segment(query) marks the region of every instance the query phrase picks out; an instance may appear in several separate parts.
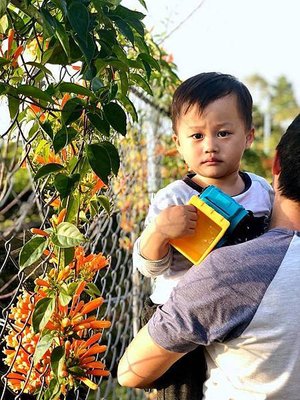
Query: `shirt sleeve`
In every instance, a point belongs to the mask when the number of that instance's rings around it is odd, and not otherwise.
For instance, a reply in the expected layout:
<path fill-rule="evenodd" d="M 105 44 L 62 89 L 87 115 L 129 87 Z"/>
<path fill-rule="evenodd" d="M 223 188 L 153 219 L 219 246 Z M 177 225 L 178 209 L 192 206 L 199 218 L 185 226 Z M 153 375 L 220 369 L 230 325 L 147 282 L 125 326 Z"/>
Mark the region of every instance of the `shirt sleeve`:
<path fill-rule="evenodd" d="M 172 258 L 172 249 L 169 245 L 169 250 L 165 257 L 159 260 L 149 260 L 144 257 L 143 256 L 140 251 L 140 238 L 138 238 L 134 245 L 133 254 L 133 266 L 142 274 L 147 277 L 153 278 L 160 275 L 170 267 Z"/>

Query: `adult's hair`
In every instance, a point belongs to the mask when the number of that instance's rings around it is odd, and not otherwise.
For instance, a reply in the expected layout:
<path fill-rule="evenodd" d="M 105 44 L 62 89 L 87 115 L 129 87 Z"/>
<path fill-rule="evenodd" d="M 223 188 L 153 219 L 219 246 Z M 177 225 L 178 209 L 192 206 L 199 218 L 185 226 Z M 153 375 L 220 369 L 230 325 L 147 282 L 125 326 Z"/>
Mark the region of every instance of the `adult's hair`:
<path fill-rule="evenodd" d="M 201 113 L 211 102 L 231 94 L 235 94 L 237 98 L 237 103 L 240 115 L 244 121 L 246 129 L 252 129 L 252 110 L 253 102 L 252 97 L 248 89 L 245 85 L 232 75 L 215 72 L 208 72 L 206 73 L 201 73 L 188 79 L 179 85 L 174 94 L 171 109 L 172 123 L 174 132 L 177 133 L 177 125 L 178 119 L 188 111 L 192 106 L 197 105 Z"/>
<path fill-rule="evenodd" d="M 300 202 L 300 173 L 299 175 L 300 167 L 300 113 L 288 127 L 285 133 L 281 138 L 276 148 L 278 155 L 281 168 L 280 174 L 278 179 L 279 189 L 282 195 L 291 200 Z"/>

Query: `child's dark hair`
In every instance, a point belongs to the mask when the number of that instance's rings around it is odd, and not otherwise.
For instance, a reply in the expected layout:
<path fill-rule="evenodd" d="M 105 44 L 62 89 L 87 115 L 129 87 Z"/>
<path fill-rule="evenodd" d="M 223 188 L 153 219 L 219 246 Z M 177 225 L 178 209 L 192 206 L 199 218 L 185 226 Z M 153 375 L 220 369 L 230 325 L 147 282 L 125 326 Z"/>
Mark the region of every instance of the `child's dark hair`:
<path fill-rule="evenodd" d="M 300 113 L 288 127 L 286 133 L 281 138 L 276 148 L 278 155 L 281 168 L 280 174 L 278 179 L 279 187 L 281 194 L 291 200 L 300 202 L 300 176 L 299 172 L 300 168 Z"/>
<path fill-rule="evenodd" d="M 171 109 L 173 129 L 176 134 L 177 130 L 176 128 L 178 120 L 182 114 L 185 114 L 191 106 L 198 105 L 200 113 L 204 110 L 208 104 L 229 94 L 235 94 L 237 98 L 237 102 L 240 114 L 244 121 L 246 129 L 252 129 L 252 107 L 253 103 L 251 94 L 245 85 L 232 75 L 213 72 L 209 72 L 207 73 L 201 73 L 188 79 L 181 84 L 176 90 L 173 97 L 172 107 Z"/>

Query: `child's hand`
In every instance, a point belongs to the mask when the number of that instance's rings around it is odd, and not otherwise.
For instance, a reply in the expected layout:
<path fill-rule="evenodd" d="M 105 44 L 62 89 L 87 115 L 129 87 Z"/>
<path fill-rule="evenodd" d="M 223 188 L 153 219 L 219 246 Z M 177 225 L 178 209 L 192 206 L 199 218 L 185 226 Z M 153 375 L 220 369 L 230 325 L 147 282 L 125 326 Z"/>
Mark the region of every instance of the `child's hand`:
<path fill-rule="evenodd" d="M 156 231 L 166 238 L 168 240 L 186 236 L 192 236 L 195 232 L 197 221 L 197 208 L 192 205 L 180 205 L 176 206 L 171 206 L 163 210 L 158 216 L 155 223 Z"/>

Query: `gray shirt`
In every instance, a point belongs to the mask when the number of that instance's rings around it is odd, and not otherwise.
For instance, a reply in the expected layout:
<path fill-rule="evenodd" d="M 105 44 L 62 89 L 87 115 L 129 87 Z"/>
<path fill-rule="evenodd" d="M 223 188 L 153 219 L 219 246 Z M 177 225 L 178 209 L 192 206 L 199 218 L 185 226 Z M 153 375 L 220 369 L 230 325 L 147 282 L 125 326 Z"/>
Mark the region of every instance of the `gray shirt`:
<path fill-rule="evenodd" d="M 165 349 L 177 352 L 188 352 L 200 345 L 206 346 L 206 357 L 208 365 L 208 377 L 205 387 L 205 400 L 248 400 L 277 399 L 298 400 L 300 389 L 300 265 L 300 233 L 281 229 L 274 229 L 252 241 L 218 249 L 211 253 L 200 266 L 192 266 L 172 293 L 169 301 L 156 311 L 149 323 L 149 332 L 154 341 Z"/>

